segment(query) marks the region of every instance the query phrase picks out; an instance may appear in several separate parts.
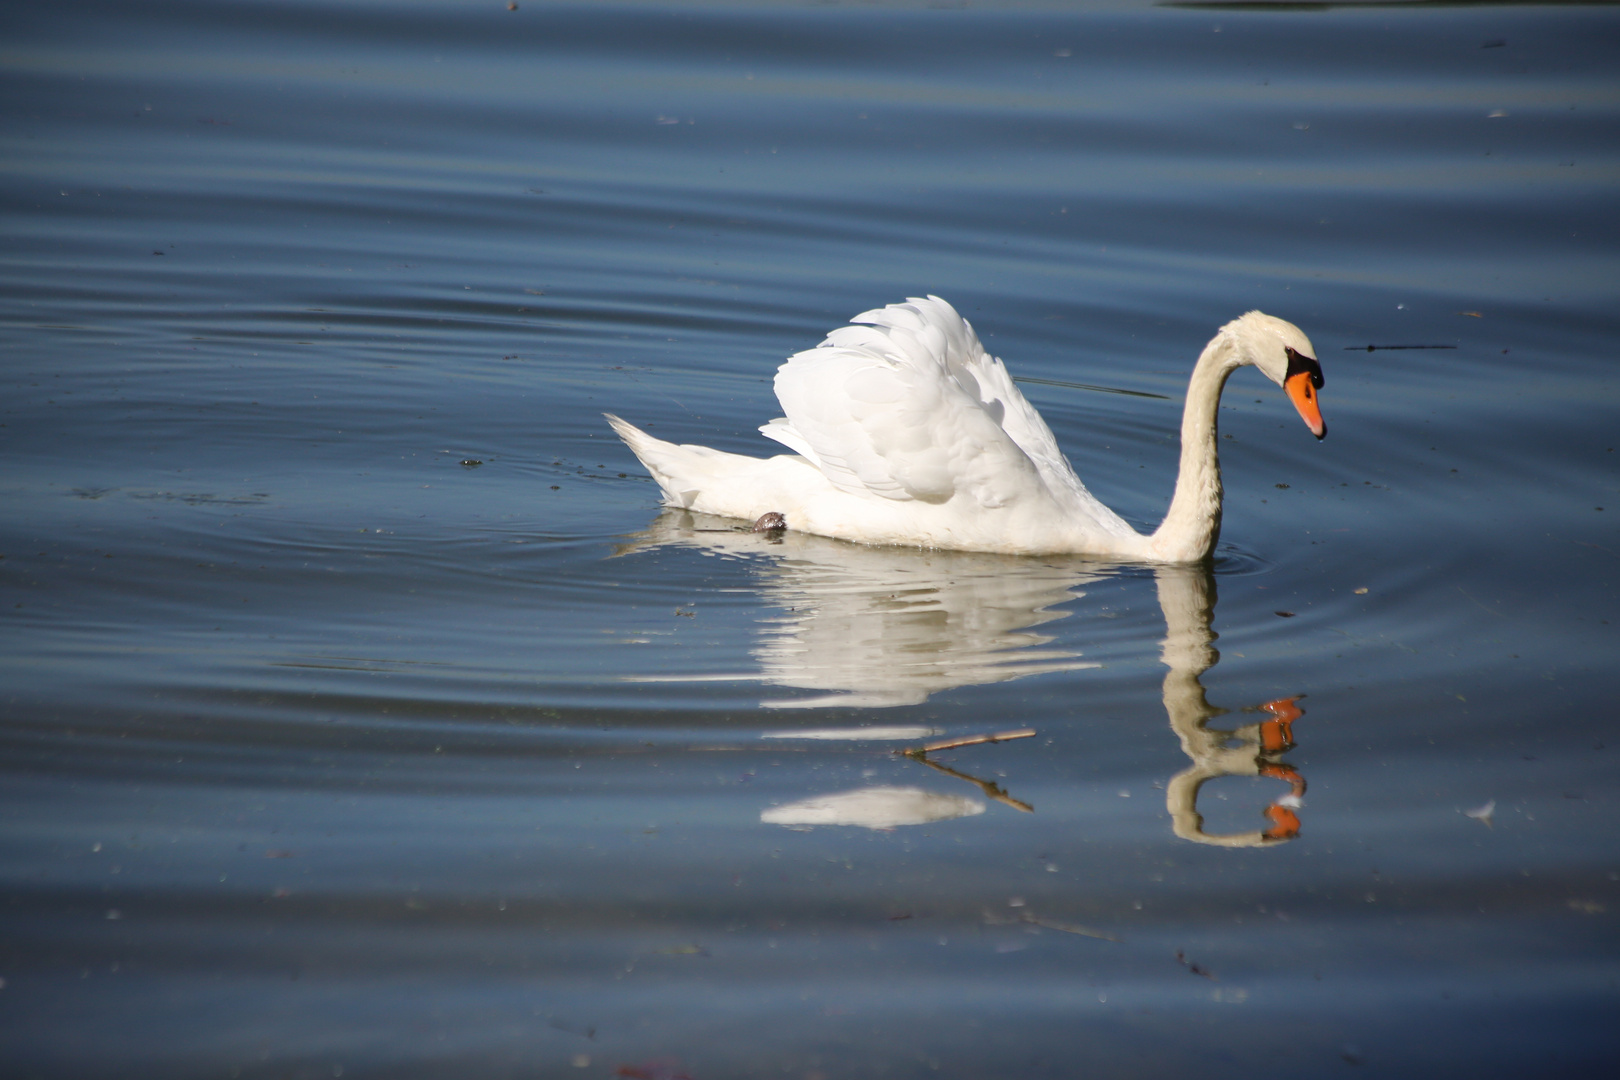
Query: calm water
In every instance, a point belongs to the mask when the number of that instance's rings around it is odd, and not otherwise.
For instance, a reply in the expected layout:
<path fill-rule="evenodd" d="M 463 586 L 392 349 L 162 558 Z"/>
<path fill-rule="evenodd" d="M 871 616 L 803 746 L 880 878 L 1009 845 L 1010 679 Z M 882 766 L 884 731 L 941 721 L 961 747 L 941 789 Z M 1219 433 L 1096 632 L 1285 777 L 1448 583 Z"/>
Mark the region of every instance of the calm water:
<path fill-rule="evenodd" d="M 1620 1051 L 1620 750 L 1615 687 L 1619 576 L 1620 10 L 1605 5 L 1253 9 L 1086 5 L 383 3 L 83 3 L 7 12 L 0 104 L 0 1074 L 49 1077 L 897 1077 L 1594 1075 Z M 656 507 L 655 488 L 599 417 L 608 408 L 664 437 L 763 455 L 775 364 L 857 312 L 927 291 L 953 300 L 1025 384 L 1093 492 L 1143 526 L 1169 502 L 1184 378 L 1215 326 L 1256 306 L 1301 324 L 1320 350 L 1329 438 L 1316 445 L 1271 383 L 1239 372 L 1222 411 L 1227 526 L 1211 571 L 870 549 L 789 534 L 779 543 Z M 1035 737 L 905 758 L 895 748 L 1027 726 Z"/>

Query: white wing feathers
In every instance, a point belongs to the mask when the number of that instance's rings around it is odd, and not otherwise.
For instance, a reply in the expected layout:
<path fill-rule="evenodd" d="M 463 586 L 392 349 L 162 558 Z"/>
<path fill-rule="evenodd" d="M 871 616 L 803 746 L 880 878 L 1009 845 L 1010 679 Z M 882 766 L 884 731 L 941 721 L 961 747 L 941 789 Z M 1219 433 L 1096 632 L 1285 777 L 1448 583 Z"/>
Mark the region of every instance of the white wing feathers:
<path fill-rule="evenodd" d="M 857 315 L 851 325 L 834 330 L 817 348 L 795 354 L 779 369 L 774 386 L 786 415 L 760 428 L 761 432 L 807 458 L 838 488 L 852 494 L 941 504 L 961 491 L 986 509 L 1003 506 L 1023 496 L 1080 488 L 1046 424 L 1018 391 L 999 360 L 987 355 L 970 324 L 945 301 L 932 296 Z"/>

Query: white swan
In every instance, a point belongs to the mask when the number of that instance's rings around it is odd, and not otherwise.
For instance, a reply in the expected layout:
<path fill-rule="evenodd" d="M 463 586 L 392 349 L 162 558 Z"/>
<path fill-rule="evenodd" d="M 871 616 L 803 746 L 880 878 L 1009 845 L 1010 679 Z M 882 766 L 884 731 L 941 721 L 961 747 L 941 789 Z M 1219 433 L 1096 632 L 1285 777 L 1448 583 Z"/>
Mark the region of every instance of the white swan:
<path fill-rule="evenodd" d="M 1239 366 L 1251 364 L 1284 389 L 1318 440 L 1326 433 L 1314 393 L 1323 383 L 1312 345 L 1298 327 L 1254 310 L 1223 326 L 1203 351 L 1192 373 L 1184 409 L 1180 471 L 1166 519 L 1152 535 L 1141 535 L 1087 491 L 1058 447 L 1048 426 L 1017 388 L 1000 360 L 987 355 L 970 324 L 942 299 L 930 296 L 864 313 L 780 366 L 775 391 L 786 414 L 759 429 L 796 453 L 760 459 L 656 439 L 610 413 L 607 419 L 661 486 L 667 505 L 747 520 L 775 511 L 791 529 L 866 543 L 1022 554 L 1074 553 L 1153 562 L 1191 562 L 1209 557 L 1219 536 L 1222 491 L 1217 450 L 1217 414 L 1224 381 Z"/>

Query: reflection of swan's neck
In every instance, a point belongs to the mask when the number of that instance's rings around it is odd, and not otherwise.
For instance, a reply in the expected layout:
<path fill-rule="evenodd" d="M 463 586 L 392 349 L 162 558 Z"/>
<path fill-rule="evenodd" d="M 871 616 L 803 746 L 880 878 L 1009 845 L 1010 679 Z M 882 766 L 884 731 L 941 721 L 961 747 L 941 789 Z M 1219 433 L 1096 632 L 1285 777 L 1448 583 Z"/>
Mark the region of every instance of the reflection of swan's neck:
<path fill-rule="evenodd" d="M 1216 635 L 1211 625 L 1215 599 L 1215 583 L 1213 577 L 1201 568 L 1167 568 L 1156 570 L 1156 586 L 1167 632 L 1162 644 L 1161 659 L 1168 669 L 1163 684 L 1163 700 L 1172 725 L 1186 742 L 1187 733 L 1195 731 L 1216 712 L 1208 703 L 1199 677 L 1217 662 L 1218 654 L 1213 645 Z"/>
<path fill-rule="evenodd" d="M 1186 395 L 1181 432 L 1181 453 L 1177 482 L 1169 511 L 1149 542 L 1155 556 L 1168 561 L 1188 562 L 1206 558 L 1213 550 L 1220 533 L 1222 492 L 1218 455 L 1218 409 L 1225 380 L 1244 362 L 1235 344 L 1224 329 L 1206 347 L 1195 366 Z"/>
<path fill-rule="evenodd" d="M 1163 701 L 1171 726 L 1192 764 L 1166 783 L 1166 804 L 1175 834 L 1183 839 L 1223 847 L 1261 847 L 1285 841 L 1298 833 L 1298 820 L 1281 800 L 1266 811 L 1278 827 L 1291 823 L 1291 831 L 1277 828 L 1222 835 L 1206 834 L 1197 806 L 1199 790 L 1206 781 L 1219 776 L 1269 776 L 1294 782 L 1294 796 L 1304 793 L 1304 781 L 1291 769 L 1273 759 L 1293 744 L 1285 726 L 1277 750 L 1268 751 L 1264 724 L 1249 724 L 1234 730 L 1211 729 L 1206 722 L 1225 711 L 1210 705 L 1199 677 L 1218 661 L 1212 619 L 1215 602 L 1215 580 L 1206 566 L 1161 567 L 1155 571 L 1158 596 L 1167 626 L 1160 656 L 1168 669 L 1163 682 Z M 1267 706 L 1274 716 L 1281 716 L 1280 710 Z"/>

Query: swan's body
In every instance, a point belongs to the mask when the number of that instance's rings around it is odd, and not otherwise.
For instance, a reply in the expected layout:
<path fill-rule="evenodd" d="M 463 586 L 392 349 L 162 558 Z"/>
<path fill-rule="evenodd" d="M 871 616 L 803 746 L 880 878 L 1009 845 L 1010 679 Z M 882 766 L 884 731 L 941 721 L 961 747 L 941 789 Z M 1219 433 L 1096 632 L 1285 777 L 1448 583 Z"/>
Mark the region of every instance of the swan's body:
<path fill-rule="evenodd" d="M 658 482 L 669 505 L 749 520 L 775 510 L 793 529 L 860 542 L 1023 554 L 1072 553 L 1157 562 L 1190 562 L 1209 556 L 1219 535 L 1222 491 L 1216 445 L 1219 398 L 1228 375 L 1250 363 L 1286 389 L 1314 434 L 1324 433 L 1313 390 L 1322 384 L 1311 344 L 1298 327 L 1254 311 L 1222 327 L 1202 353 L 1192 374 L 1183 416 L 1180 472 L 1168 514 L 1154 534 L 1142 535 L 1085 489 L 1039 414 L 1017 389 L 1001 361 L 987 354 L 969 323 L 946 302 L 933 296 L 864 313 L 811 349 L 791 356 L 778 371 L 774 388 L 786 414 L 759 429 L 795 453 L 762 459 L 658 440 L 609 413 L 608 420 Z"/>

